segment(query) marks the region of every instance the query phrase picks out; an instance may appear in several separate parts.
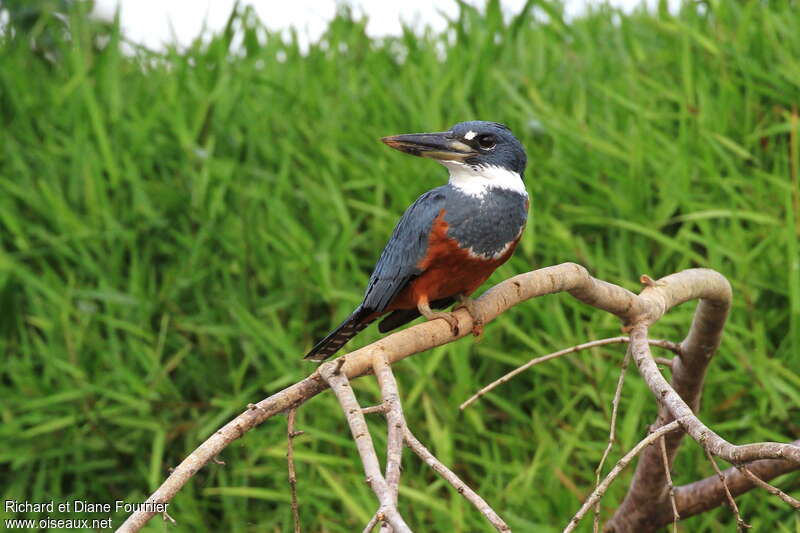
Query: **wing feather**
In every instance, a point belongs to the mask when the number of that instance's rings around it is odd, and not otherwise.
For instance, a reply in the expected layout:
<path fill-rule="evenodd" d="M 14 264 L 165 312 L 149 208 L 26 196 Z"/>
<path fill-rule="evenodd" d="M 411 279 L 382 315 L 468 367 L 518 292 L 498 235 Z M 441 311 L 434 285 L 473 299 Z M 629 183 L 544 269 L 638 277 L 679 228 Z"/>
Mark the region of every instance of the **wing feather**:
<path fill-rule="evenodd" d="M 422 272 L 417 266 L 426 254 L 430 231 L 435 220 L 445 206 L 446 200 L 446 187 L 439 187 L 423 194 L 408 208 L 396 226 L 371 275 L 362 306 L 376 312 L 382 312 L 405 286 Z"/>

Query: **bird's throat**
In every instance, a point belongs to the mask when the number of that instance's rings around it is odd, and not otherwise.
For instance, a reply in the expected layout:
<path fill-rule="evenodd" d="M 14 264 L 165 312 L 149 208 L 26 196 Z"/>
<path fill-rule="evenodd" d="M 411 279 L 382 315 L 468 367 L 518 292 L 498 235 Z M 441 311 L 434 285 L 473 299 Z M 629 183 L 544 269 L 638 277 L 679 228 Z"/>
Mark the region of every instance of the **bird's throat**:
<path fill-rule="evenodd" d="M 450 175 L 449 184 L 463 193 L 471 197 L 480 198 L 484 197 L 494 189 L 499 189 L 512 191 L 527 197 L 527 192 L 521 177 L 519 173 L 499 166 L 474 166 L 464 163 L 453 161 L 440 161 L 449 171 Z"/>

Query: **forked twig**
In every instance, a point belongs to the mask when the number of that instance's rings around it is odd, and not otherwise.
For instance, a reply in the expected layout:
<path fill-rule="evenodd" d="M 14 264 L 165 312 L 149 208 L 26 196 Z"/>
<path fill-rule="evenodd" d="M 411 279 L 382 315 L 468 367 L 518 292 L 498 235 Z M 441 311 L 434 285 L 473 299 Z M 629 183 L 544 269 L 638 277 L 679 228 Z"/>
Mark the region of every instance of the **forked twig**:
<path fill-rule="evenodd" d="M 682 520 L 701 514 L 711 509 L 725 504 L 724 486 L 717 474 L 713 472 L 711 476 L 675 488 L 675 499 Z M 734 498 L 759 486 L 745 475 L 741 469 L 743 465 L 761 480 L 768 481 L 784 474 L 797 470 L 791 461 L 770 459 L 762 459 L 726 469 L 722 472 L 726 484 Z M 673 522 L 673 512 L 668 499 L 656 503 L 648 516 L 650 526 L 644 528 L 634 523 L 635 529 L 626 524 L 620 526 L 619 532 L 636 531 L 647 531 L 651 533 Z M 644 459 L 644 452 L 639 460 L 639 465 Z M 800 440 L 795 440 L 793 444 L 800 445 Z M 667 446 L 669 454 L 669 443 L 667 438 Z"/>
<path fill-rule="evenodd" d="M 396 533 L 412 533 L 410 529 L 397 510 L 392 493 L 381 471 L 378 459 L 364 416 L 346 375 L 338 370 L 342 369 L 333 362 L 322 364 L 319 370 L 322 377 L 328 384 L 338 399 L 349 425 L 360 456 L 367 477 L 366 481 L 378 498 L 380 505 L 380 510 Z"/>
<path fill-rule="evenodd" d="M 580 521 L 587 513 L 603 496 L 611 484 L 621 472 L 636 456 L 642 450 L 666 434 L 681 428 L 679 421 L 674 421 L 659 428 L 644 438 L 617 462 L 601 483 L 591 494 L 569 522 L 562 533 L 569 533 L 574 531 Z"/>
<path fill-rule="evenodd" d="M 503 532 L 510 532 L 509 527 L 483 499 L 446 467 L 416 439 L 409 429 L 403 414 L 397 384 L 390 366 L 384 357 L 377 354 L 373 360 L 373 368 L 380 387 L 383 403 L 379 406 L 364 409 L 360 412 L 381 412 L 387 417 L 387 453 L 386 480 L 396 503 L 399 486 L 402 447 L 404 443 L 427 464 L 438 473 L 482 513 L 497 530 Z M 364 533 L 371 531 L 378 522 L 384 517 L 379 509 L 364 529 Z"/>

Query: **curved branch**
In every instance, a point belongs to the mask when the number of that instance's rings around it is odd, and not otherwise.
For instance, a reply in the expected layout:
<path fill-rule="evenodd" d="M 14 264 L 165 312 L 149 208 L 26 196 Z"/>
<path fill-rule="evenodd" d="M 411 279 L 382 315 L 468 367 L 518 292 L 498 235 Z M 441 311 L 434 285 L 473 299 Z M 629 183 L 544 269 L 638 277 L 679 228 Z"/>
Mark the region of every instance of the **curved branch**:
<path fill-rule="evenodd" d="M 668 410 L 671 417 L 681 420 L 685 431 L 712 454 L 720 457 L 733 464 L 739 464 L 760 459 L 788 459 L 796 464 L 800 465 L 800 447 L 790 444 L 769 442 L 744 445 L 733 445 L 718 435 L 699 420 L 687 404 L 667 382 L 660 372 L 651 354 L 647 338 L 647 328 L 643 325 L 634 327 L 631 333 L 631 347 L 634 359 L 651 391 Z"/>
<path fill-rule="evenodd" d="M 765 449 L 745 446 L 736 447 L 733 454 L 721 444 L 730 445 L 711 432 L 691 412 L 698 405 L 705 367 L 717 346 L 730 300 L 730 288 L 724 277 L 708 269 L 691 269 L 653 282 L 647 278 L 649 286 L 639 296 L 619 286 L 593 278 L 584 267 L 573 263 L 566 263 L 515 276 L 493 287 L 475 302 L 478 314 L 486 324 L 511 307 L 534 297 L 565 291 L 585 303 L 620 317 L 645 347 L 636 363 L 643 375 L 652 374 L 649 362 L 661 379 L 651 381 L 659 386 L 654 389 L 660 401 L 668 398 L 677 410 L 664 411 L 658 426 L 670 423 L 672 415 L 678 415 L 684 428 L 683 416 L 696 420 L 706 434 L 701 438 L 695 430 L 693 436 L 710 444 L 712 453 L 745 462 L 749 458 L 782 457 L 797 459 L 800 448 L 776 444 Z M 150 503 L 167 503 L 193 475 L 232 442 L 272 416 L 298 406 L 327 388 L 325 381 L 316 370 L 303 380 L 255 404 L 212 435 L 183 461 L 148 499 Z M 422 323 L 385 337 L 370 345 L 343 356 L 335 365 L 348 380 L 371 373 L 374 357 L 383 357 L 391 364 L 417 353 L 451 342 L 470 333 L 473 325 L 470 314 L 464 309 L 455 313 L 462 334 L 453 336 L 449 325 L 439 320 Z M 647 346 L 646 328 L 673 306 L 695 298 L 701 298 L 689 336 L 681 345 L 682 356 L 672 365 L 676 391 L 660 376 Z M 156 513 L 137 511 L 128 518 L 117 531 L 136 532 Z M 663 489 L 663 466 L 658 475 L 649 472 L 646 482 L 632 485 L 630 493 L 634 493 L 658 480 Z M 670 435 L 666 438 L 668 456 L 673 457 L 681 438 Z M 649 449 L 644 452 L 637 468 L 637 480 L 642 463 L 648 463 Z M 686 375 L 677 380 L 675 373 Z"/>
<path fill-rule="evenodd" d="M 476 309 L 486 324 L 511 307 L 531 298 L 563 291 L 567 291 L 583 301 L 627 319 L 637 303 L 637 296 L 623 288 L 592 278 L 584 267 L 573 263 L 564 263 L 515 276 L 493 287 L 476 300 Z M 196 472 L 215 457 L 234 440 L 276 414 L 298 406 L 326 389 L 327 385 L 316 370 L 303 380 L 255 404 L 213 434 L 177 466 L 157 490 L 147 499 L 148 503 L 168 503 Z M 373 356 L 382 353 L 391 364 L 412 355 L 447 343 L 469 334 L 472 329 L 472 318 L 466 310 L 460 310 L 455 313 L 459 323 L 460 336 L 453 337 L 450 326 L 439 320 L 425 322 L 385 337 L 370 345 L 347 354 L 342 370 L 349 380 L 371 372 Z M 126 533 L 137 532 L 157 512 L 135 511 L 116 531 Z"/>
<path fill-rule="evenodd" d="M 253 428 L 275 415 L 298 406 L 328 387 L 316 371 L 315 373 L 283 390 L 279 393 L 269 397 L 256 404 L 249 404 L 246 410 L 214 433 L 179 464 L 162 484 L 145 502 L 149 503 L 168 503 L 180 489 L 204 466 L 220 454 L 227 446 Z M 116 530 L 120 532 L 131 533 L 139 530 L 157 513 L 137 510 Z"/>
<path fill-rule="evenodd" d="M 340 371 L 339 366 L 335 361 L 321 365 L 320 373 L 333 390 L 342 407 L 349 425 L 365 471 L 367 483 L 379 499 L 380 505 L 379 513 L 383 515 L 395 533 L 411 533 L 411 530 L 397 510 L 396 501 L 393 492 L 382 473 L 380 469 L 380 464 L 367 425 L 366 420 L 347 377 Z"/>
<path fill-rule="evenodd" d="M 659 402 L 659 414 L 653 426 L 658 427 L 669 423 L 676 418 L 687 421 L 684 427 L 694 439 L 713 453 L 729 461 L 738 463 L 771 457 L 777 459 L 793 456 L 796 466 L 800 461 L 800 447 L 784 444 L 769 443 L 745 446 L 734 446 L 706 427 L 693 413 L 699 409 L 702 388 L 707 367 L 720 342 L 723 329 L 731 303 L 732 293 L 729 282 L 719 273 L 706 269 L 690 269 L 653 282 L 647 278 L 648 285 L 639 296 L 644 301 L 649 312 L 631 330 L 631 346 L 638 369 Z M 642 453 L 626 497 L 606 526 L 605 531 L 618 533 L 654 531 L 672 520 L 672 509 L 669 493 L 663 490 L 667 482 L 660 450 L 648 449 Z M 647 341 L 647 328 L 672 307 L 693 299 L 700 299 L 688 335 L 681 344 L 681 356 L 673 361 L 671 384 L 667 383 L 653 360 Z M 685 432 L 677 432 L 664 437 L 669 464 L 671 467 Z M 685 519 L 692 514 L 681 507 L 681 488 L 676 488 L 676 499 L 680 516 Z M 715 506 L 722 503 L 724 496 L 721 491 Z M 670 521 L 663 521 L 667 515 Z"/>
<path fill-rule="evenodd" d="M 720 506 L 725 502 L 724 487 L 718 476 L 715 474 L 710 477 L 681 486 L 675 488 L 675 495 L 678 511 L 682 520 Z M 767 481 L 784 474 L 797 470 L 798 466 L 789 461 L 777 459 L 765 459 L 748 463 L 744 466 L 762 481 Z M 734 497 L 755 488 L 756 484 L 736 467 L 732 467 L 722 472 L 727 486 Z M 645 530 L 654 531 L 672 522 L 672 511 L 670 506 L 664 506 L 656 501 L 650 508 L 650 516 Z M 800 447 L 800 440 L 796 440 L 791 443 Z"/>
<path fill-rule="evenodd" d="M 602 497 L 611 484 L 626 466 L 643 450 L 667 434 L 679 429 L 680 425 L 678 421 L 674 421 L 659 428 L 636 444 L 630 451 L 617 462 L 612 469 L 586 500 L 570 521 L 563 531 L 563 533 L 570 533 L 574 531 L 580 521 L 589 511 Z"/>

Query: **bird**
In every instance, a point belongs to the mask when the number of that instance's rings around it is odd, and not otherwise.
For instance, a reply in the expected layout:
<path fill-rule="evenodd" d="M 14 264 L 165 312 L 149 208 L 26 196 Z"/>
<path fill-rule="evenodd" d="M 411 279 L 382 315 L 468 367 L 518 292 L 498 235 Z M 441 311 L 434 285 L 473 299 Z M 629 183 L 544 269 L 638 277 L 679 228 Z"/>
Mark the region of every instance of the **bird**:
<path fill-rule="evenodd" d="M 470 297 L 496 269 L 511 257 L 521 237 L 527 221 L 529 201 L 523 178 L 527 162 L 524 146 L 504 124 L 486 121 L 459 122 L 445 132 L 394 135 L 382 138 L 383 143 L 404 153 L 438 161 L 449 171 L 448 183 L 423 193 L 403 214 L 375 265 L 360 305 L 340 324 L 311 348 L 304 359 L 323 361 L 334 354 L 353 337 L 380 317 L 385 316 L 377 328 L 383 334 L 422 316 L 429 320 L 441 319 L 447 321 L 454 335 L 459 335 L 458 322 L 452 312 L 439 311 L 457 302 L 472 315 L 475 335 L 482 332 L 483 320 Z"/>

